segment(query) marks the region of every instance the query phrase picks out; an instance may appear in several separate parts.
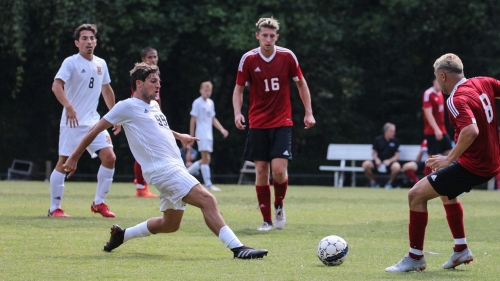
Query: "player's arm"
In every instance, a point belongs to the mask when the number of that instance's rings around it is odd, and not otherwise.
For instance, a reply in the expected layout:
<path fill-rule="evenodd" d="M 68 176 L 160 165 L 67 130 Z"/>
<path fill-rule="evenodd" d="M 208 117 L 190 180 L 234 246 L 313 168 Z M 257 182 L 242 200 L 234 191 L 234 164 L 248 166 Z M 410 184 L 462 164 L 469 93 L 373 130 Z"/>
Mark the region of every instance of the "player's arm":
<path fill-rule="evenodd" d="M 103 85 L 101 90 L 103 98 L 109 110 L 111 110 L 115 104 L 115 97 L 114 92 L 110 84 L 105 84 Z"/>
<path fill-rule="evenodd" d="M 246 125 L 244 125 L 245 121 L 245 117 L 242 115 L 241 111 L 243 103 L 243 95 L 245 86 L 243 86 L 236 84 L 233 93 L 233 99 L 232 97 L 233 103 L 234 115 L 235 119 L 234 120 L 235 124 L 238 129 L 243 130 L 245 129 Z"/>
<path fill-rule="evenodd" d="M 67 97 L 64 88 L 65 83 L 63 80 L 59 79 L 55 79 L 52 86 L 52 90 L 57 99 L 66 110 L 66 124 L 67 126 L 69 122 L 70 127 L 73 128 L 77 126 L 78 126 L 78 122 L 77 115 L 76 111 Z"/>
<path fill-rule="evenodd" d="M 421 160 L 423 152 L 421 149 L 417 155 L 415 162 L 417 163 L 421 162 Z"/>
<path fill-rule="evenodd" d="M 199 141 L 200 139 L 196 137 L 192 136 L 188 134 L 183 134 L 173 131 L 172 132 L 175 138 L 176 139 L 180 141 L 182 145 L 186 146 L 190 146 L 194 141 Z"/>
<path fill-rule="evenodd" d="M 461 130 L 456 144 L 447 156 L 434 155 L 426 160 L 426 165 L 435 171 L 441 168 L 447 167 L 461 155 L 474 141 L 479 134 L 479 130 L 477 124 L 473 123 L 468 125 Z"/>
<path fill-rule="evenodd" d="M 225 139 L 228 135 L 228 131 L 225 129 L 224 128 L 218 120 L 218 119 L 214 117 L 213 116 L 212 121 L 213 126 L 219 130 Z"/>
<path fill-rule="evenodd" d="M 69 157 L 63 166 L 65 172 L 68 172 L 67 178 L 71 177 L 75 171 L 77 167 L 77 163 L 79 159 L 88 146 L 89 146 L 99 133 L 107 129 L 113 125 L 105 119 L 103 117 L 99 122 L 92 126 L 82 139 L 71 155 Z"/>
<path fill-rule="evenodd" d="M 190 135 L 194 137 L 195 135 L 196 120 L 196 116 L 191 115 L 190 122 Z"/>
<path fill-rule="evenodd" d="M 105 102 L 109 110 L 114 107 L 115 103 L 115 97 L 114 92 L 110 84 L 104 84 L 101 89 L 102 95 Z M 113 129 L 113 134 L 116 135 L 121 132 L 121 125 L 114 125 L 112 131 Z"/>
<path fill-rule="evenodd" d="M 432 113 L 432 107 L 424 107 L 424 114 L 427 119 L 429 124 L 433 129 L 437 140 L 441 140 L 443 137 L 443 133 L 440 129 L 436 122 L 434 117 Z"/>
<path fill-rule="evenodd" d="M 314 126 L 316 123 L 315 119 L 313 115 L 311 103 L 311 97 L 309 89 L 306 81 L 304 77 L 295 82 L 296 83 L 299 93 L 305 109 L 305 115 L 304 119 L 305 129 L 308 129 Z"/>

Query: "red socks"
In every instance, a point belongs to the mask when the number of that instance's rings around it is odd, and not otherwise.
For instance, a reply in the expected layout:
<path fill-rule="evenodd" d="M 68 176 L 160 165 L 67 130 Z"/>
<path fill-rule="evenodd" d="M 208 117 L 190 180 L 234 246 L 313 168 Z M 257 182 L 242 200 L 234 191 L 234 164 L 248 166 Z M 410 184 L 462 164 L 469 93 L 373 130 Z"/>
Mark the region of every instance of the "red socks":
<path fill-rule="evenodd" d="M 134 166 L 134 170 L 135 178 L 138 184 L 144 184 L 145 182 L 145 181 L 142 174 L 142 169 L 140 165 L 137 161 L 135 161 Z"/>
<path fill-rule="evenodd" d="M 415 183 L 416 183 L 420 180 L 419 179 L 416 174 L 415 171 L 411 170 L 408 170 L 404 171 L 404 172 L 410 180 L 411 180 Z"/>
<path fill-rule="evenodd" d="M 463 218 L 463 208 L 460 202 L 456 204 L 447 204 L 443 205 L 445 209 L 447 221 L 452 234 L 455 240 L 460 239 L 465 239 L 465 228 Z M 460 252 L 467 248 L 467 244 L 458 244 L 457 245 L 455 241 L 455 251 Z"/>
<path fill-rule="evenodd" d="M 272 222 L 271 201 L 271 196 L 270 185 L 262 186 L 255 185 L 256 190 L 258 202 L 261 213 L 265 222 Z M 280 184 L 273 180 L 275 200 L 274 201 L 275 208 L 283 205 L 283 201 L 286 195 L 288 184 L 288 178 L 286 181 Z"/>
<path fill-rule="evenodd" d="M 416 249 L 423 252 L 424 241 L 425 235 L 425 231 L 428 220 L 428 212 L 418 212 L 410 210 L 409 234 L 410 248 Z M 410 252 L 409 256 L 414 259 L 419 259 L 424 255 L 417 255 Z"/>
<path fill-rule="evenodd" d="M 275 193 L 275 199 L 274 203 L 275 207 L 276 208 L 283 205 L 283 201 L 286 195 L 288 184 L 288 178 L 286 181 L 280 184 L 273 180 L 274 189 Z"/>
<path fill-rule="evenodd" d="M 263 217 L 263 221 L 268 222 L 272 222 L 271 213 L 271 198 L 270 187 L 269 185 L 263 186 L 259 186 L 255 185 L 257 196 L 259 207 L 260 210 Z"/>

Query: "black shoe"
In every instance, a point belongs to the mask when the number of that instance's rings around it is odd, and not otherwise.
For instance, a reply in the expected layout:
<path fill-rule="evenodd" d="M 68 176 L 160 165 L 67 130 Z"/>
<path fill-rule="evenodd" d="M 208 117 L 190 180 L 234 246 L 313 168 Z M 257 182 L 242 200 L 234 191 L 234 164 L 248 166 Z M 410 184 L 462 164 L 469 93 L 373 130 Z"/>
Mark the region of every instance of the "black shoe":
<path fill-rule="evenodd" d="M 264 249 L 254 249 L 250 247 L 243 246 L 231 249 L 232 250 L 234 254 L 234 258 L 241 259 L 255 259 L 262 258 L 265 256 L 267 256 L 268 250 Z"/>
<path fill-rule="evenodd" d="M 123 244 L 124 238 L 125 229 L 122 228 L 118 225 L 114 224 L 111 228 L 111 232 L 110 233 L 111 235 L 109 240 L 106 245 L 105 245 L 103 250 L 109 252 Z"/>

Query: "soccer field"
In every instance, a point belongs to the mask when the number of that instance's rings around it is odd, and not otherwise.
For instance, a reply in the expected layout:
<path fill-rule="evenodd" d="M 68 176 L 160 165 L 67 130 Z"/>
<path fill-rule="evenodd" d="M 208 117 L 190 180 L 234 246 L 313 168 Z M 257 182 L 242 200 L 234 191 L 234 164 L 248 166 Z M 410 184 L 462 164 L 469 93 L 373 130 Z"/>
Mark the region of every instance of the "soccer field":
<path fill-rule="evenodd" d="M 400 260 L 408 250 L 407 226 L 408 222 L 407 189 L 338 188 L 310 186 L 290 186 L 285 203 L 287 222 L 285 229 L 262 233 L 255 229 L 262 223 L 253 186 L 219 185 L 224 191 L 215 193 L 222 213 L 227 223 L 245 245 L 269 250 L 268 256 L 261 260 L 234 260 L 231 252 L 207 229 L 199 209 L 188 205 L 180 230 L 172 234 L 162 234 L 129 241 L 110 253 L 103 252 L 102 248 L 109 237 L 109 228 L 115 223 L 125 227 L 130 227 L 152 216 L 160 216 L 158 199 L 135 198 L 134 184 L 114 183 L 106 201 L 117 217 L 109 220 L 89 211 L 95 193 L 95 183 L 67 181 L 62 208 L 72 217 L 65 219 L 48 218 L 46 214 L 49 206 L 49 184 L 42 182 L 14 182 L 0 181 L 0 280 L 357 280 L 498 280 L 500 275 L 500 192 L 477 190 L 459 197 L 464 204 L 467 239 L 475 260 L 472 264 L 459 266 L 454 270 L 445 270 L 440 267 L 451 255 L 453 239 L 447 225 L 443 208 L 438 198 L 430 202 L 425 250 L 439 254 L 426 256 L 428 268 L 423 272 L 395 274 L 385 273 L 384 269 Z M 349 254 L 345 263 L 336 267 L 325 267 L 316 256 L 317 243 L 324 237 L 332 234 L 343 237 L 349 245 Z"/>

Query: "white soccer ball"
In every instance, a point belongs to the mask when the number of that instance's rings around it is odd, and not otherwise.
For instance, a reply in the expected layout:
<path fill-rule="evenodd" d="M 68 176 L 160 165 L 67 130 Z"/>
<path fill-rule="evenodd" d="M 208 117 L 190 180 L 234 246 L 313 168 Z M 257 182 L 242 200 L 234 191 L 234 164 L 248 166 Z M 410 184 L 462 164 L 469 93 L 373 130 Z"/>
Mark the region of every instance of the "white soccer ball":
<path fill-rule="evenodd" d="M 318 257 L 325 265 L 330 266 L 335 266 L 340 265 L 347 259 L 348 251 L 348 245 L 344 239 L 340 237 L 335 235 L 331 235 L 324 238 L 320 241 L 318 246 L 317 253 Z"/>

